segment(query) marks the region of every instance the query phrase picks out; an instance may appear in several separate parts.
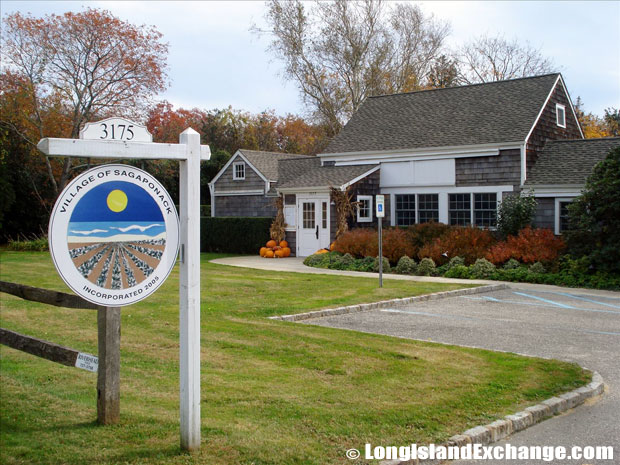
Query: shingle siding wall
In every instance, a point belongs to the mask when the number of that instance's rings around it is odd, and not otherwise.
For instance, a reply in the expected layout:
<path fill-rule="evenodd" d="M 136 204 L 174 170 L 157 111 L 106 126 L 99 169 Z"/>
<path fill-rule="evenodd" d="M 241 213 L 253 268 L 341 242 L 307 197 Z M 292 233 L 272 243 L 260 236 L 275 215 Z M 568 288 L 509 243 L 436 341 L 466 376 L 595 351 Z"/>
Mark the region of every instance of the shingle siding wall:
<path fill-rule="evenodd" d="M 553 232 L 555 228 L 555 198 L 549 198 L 546 197 L 542 198 L 537 198 L 538 203 L 534 218 L 533 225 L 538 228 L 546 228 L 551 229 Z"/>
<path fill-rule="evenodd" d="M 579 131 L 579 125 L 575 118 L 571 109 L 571 104 L 567 95 L 562 86 L 558 83 L 551 96 L 530 136 L 526 149 L 527 153 L 527 172 L 529 173 L 545 143 L 548 140 L 581 139 L 582 137 Z M 556 104 L 565 105 L 566 128 L 562 128 L 557 125 L 556 118 Z"/>
<path fill-rule="evenodd" d="M 291 250 L 291 256 L 296 256 L 296 232 L 294 231 L 286 231 L 285 239 L 288 243 Z"/>
<path fill-rule="evenodd" d="M 260 190 L 264 192 L 265 186 L 264 180 L 246 163 L 245 170 L 245 180 L 233 180 L 233 169 L 236 162 L 243 161 L 238 157 L 226 170 L 222 175 L 215 183 L 215 192 L 229 191 L 250 190 Z"/>
<path fill-rule="evenodd" d="M 224 197 L 218 196 L 214 197 L 215 205 L 215 216 L 220 217 L 274 217 L 277 213 L 273 197 L 266 197 L 262 195 L 238 196 L 229 195 Z"/>
<path fill-rule="evenodd" d="M 373 222 L 357 222 L 357 210 L 349 221 L 349 228 L 370 227 L 378 228 L 378 221 L 375 214 L 376 209 L 375 200 L 376 202 L 375 196 L 380 193 L 380 170 L 375 172 L 351 186 L 352 200 L 357 201 L 357 195 L 371 195 L 373 198 L 372 212 Z M 390 224 L 390 206 L 389 204 L 390 196 L 385 194 L 385 216 L 383 219 L 383 224 L 386 225 Z"/>
<path fill-rule="evenodd" d="M 465 186 L 506 185 L 513 184 L 517 189 L 520 185 L 520 171 L 521 161 L 519 148 L 510 150 L 501 150 L 498 156 L 463 158 L 455 158 L 456 187 Z"/>

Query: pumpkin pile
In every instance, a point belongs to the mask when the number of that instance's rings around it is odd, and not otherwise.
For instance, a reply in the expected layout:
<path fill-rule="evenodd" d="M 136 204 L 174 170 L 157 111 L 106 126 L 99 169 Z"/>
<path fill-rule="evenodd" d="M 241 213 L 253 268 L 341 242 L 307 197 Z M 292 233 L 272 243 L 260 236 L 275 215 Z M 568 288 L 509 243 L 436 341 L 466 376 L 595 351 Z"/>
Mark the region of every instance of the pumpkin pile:
<path fill-rule="evenodd" d="M 290 256 L 291 250 L 288 246 L 287 242 L 283 240 L 278 243 L 274 240 L 271 240 L 266 243 L 266 247 L 262 247 L 260 250 L 260 256 L 266 258 L 282 258 Z"/>

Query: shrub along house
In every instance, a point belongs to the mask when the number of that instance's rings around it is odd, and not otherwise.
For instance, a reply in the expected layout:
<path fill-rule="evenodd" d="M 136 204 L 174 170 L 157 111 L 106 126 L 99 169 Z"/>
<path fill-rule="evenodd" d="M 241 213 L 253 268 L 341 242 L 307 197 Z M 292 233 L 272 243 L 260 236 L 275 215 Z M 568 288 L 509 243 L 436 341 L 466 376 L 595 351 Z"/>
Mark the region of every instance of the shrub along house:
<path fill-rule="evenodd" d="M 506 195 L 518 194 L 525 188 L 542 188 L 541 184 L 527 184 L 531 175 L 534 182 L 544 177 L 535 174 L 538 161 L 563 166 L 563 152 L 571 159 L 592 148 L 599 153 L 598 146 L 583 143 L 583 135 L 562 76 L 558 73 L 540 76 L 458 87 L 372 97 L 364 102 L 342 130 L 317 157 L 279 156 L 276 191 L 284 197 L 287 238 L 297 256 L 306 256 L 329 244 L 335 237 L 335 209 L 329 195 L 330 187 L 348 189 L 359 206 L 352 227 L 376 225 L 373 200 L 376 194 L 386 195 L 386 216 L 383 224 L 406 226 L 431 220 L 454 225 L 472 225 L 491 228 L 495 226 L 497 206 Z M 549 227 L 562 205 L 555 200 L 569 198 L 562 189 L 551 190 L 553 186 L 576 185 L 562 179 L 564 171 L 558 170 L 555 179 L 544 180 L 547 197 L 537 216 L 538 225 Z M 213 180 L 215 196 L 215 215 L 224 215 L 218 204 L 226 194 L 216 184 L 230 167 L 225 167 Z M 565 148 L 574 144 L 584 148 L 561 152 L 551 148 L 547 141 L 574 139 L 561 144 Z"/>

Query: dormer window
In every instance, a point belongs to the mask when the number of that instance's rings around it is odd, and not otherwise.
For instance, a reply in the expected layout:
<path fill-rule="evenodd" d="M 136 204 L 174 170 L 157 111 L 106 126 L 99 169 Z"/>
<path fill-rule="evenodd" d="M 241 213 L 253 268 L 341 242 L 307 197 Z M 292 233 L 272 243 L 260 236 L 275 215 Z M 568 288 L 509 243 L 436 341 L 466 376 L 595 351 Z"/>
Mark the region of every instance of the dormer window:
<path fill-rule="evenodd" d="M 237 163 L 233 163 L 233 180 L 244 180 L 245 178 L 245 163 L 243 162 L 235 162 Z"/>
<path fill-rule="evenodd" d="M 566 115 L 565 106 L 560 104 L 556 104 L 556 122 L 559 127 L 566 128 Z"/>

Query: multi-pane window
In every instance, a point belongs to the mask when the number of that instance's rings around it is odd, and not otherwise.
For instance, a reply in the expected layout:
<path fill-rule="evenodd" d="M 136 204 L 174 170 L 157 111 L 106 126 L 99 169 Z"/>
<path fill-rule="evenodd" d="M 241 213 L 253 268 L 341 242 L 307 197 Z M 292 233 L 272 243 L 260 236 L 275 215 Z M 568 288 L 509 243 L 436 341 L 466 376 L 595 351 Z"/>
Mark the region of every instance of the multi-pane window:
<path fill-rule="evenodd" d="M 395 208 L 396 218 L 396 225 L 401 226 L 408 226 L 416 223 L 416 217 L 415 213 L 416 207 L 415 194 L 406 194 L 402 195 L 396 195 L 395 198 L 396 204 Z"/>
<path fill-rule="evenodd" d="M 497 204 L 497 193 L 480 193 L 478 194 L 474 194 L 474 225 L 481 227 L 493 228 L 496 226 Z"/>
<path fill-rule="evenodd" d="M 471 194 L 467 193 L 468 194 L 449 194 L 449 225 L 460 225 L 465 226 L 471 224 Z"/>
<path fill-rule="evenodd" d="M 438 222 L 439 218 L 439 207 L 438 194 L 418 194 L 418 222 L 423 223 L 433 221 Z"/>
<path fill-rule="evenodd" d="M 569 229 L 569 225 L 568 206 L 572 202 L 566 201 L 560 201 L 559 204 L 559 233 L 561 234 Z"/>
<path fill-rule="evenodd" d="M 245 163 L 243 162 L 238 162 L 233 164 L 233 180 L 244 180 L 245 178 Z"/>
<path fill-rule="evenodd" d="M 372 222 L 372 196 L 364 195 L 358 195 L 357 198 L 358 205 L 357 216 L 357 222 Z"/>
<path fill-rule="evenodd" d="M 302 207 L 303 223 L 303 229 L 314 229 L 315 225 L 315 202 L 304 202 Z"/>

